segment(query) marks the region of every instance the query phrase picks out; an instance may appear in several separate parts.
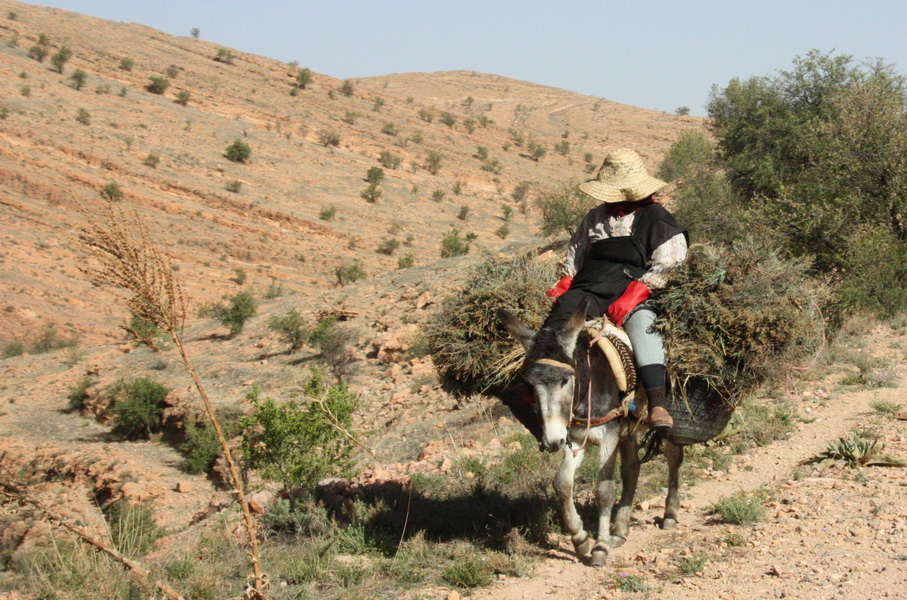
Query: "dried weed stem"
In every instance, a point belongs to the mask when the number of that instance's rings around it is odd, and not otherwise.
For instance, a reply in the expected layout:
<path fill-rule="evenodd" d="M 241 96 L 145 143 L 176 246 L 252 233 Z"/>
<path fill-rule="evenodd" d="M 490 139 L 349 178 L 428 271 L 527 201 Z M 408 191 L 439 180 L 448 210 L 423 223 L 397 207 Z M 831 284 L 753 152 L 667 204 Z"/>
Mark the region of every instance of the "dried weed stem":
<path fill-rule="evenodd" d="M 174 274 L 170 258 L 154 245 L 147 229 L 135 213 L 128 215 L 118 207 L 106 204 L 99 215 L 90 213 L 83 205 L 80 210 L 90 224 L 80 230 L 80 239 L 100 261 L 100 266 L 82 268 L 95 286 L 112 287 L 125 301 L 129 309 L 138 317 L 156 326 L 170 337 L 197 390 L 220 443 L 230 474 L 233 490 L 241 509 L 250 547 L 250 555 L 254 576 L 254 587 L 245 594 L 250 599 L 264 599 L 267 587 L 266 576 L 262 573 L 256 528 L 244 490 L 238 468 L 208 395 L 195 369 L 182 340 L 182 330 L 186 316 L 186 303 L 181 284 Z M 154 347 L 153 339 L 123 327 L 143 343 Z"/>

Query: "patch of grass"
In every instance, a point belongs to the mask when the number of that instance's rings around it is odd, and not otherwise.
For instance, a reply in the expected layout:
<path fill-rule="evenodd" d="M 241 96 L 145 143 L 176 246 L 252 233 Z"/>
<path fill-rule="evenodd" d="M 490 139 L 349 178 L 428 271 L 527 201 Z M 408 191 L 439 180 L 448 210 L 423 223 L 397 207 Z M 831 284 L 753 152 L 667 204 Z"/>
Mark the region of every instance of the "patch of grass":
<path fill-rule="evenodd" d="M 768 494 L 763 489 L 752 492 L 741 491 L 727 497 L 718 500 L 709 507 L 709 512 L 717 516 L 721 522 L 738 525 L 749 524 L 761 521 L 765 518 L 765 509 L 764 504 L 768 499 Z"/>
<path fill-rule="evenodd" d="M 701 573 L 705 565 L 708 560 L 708 556 L 704 553 L 700 552 L 696 552 L 689 556 L 682 557 L 678 559 L 677 564 L 683 574 L 690 575 Z"/>
<path fill-rule="evenodd" d="M 723 540 L 725 544 L 730 547 L 740 547 L 744 546 L 747 542 L 747 538 L 742 534 L 738 532 L 731 532 L 724 537 Z"/>
<path fill-rule="evenodd" d="M 613 585 L 620 591 L 626 593 L 644 592 L 649 590 L 649 586 L 646 584 L 644 576 L 640 575 L 622 573 L 618 573 L 613 576 Z"/>
<path fill-rule="evenodd" d="M 111 540 L 118 551 L 128 557 L 135 558 L 143 555 L 149 551 L 156 540 L 160 538 L 164 533 L 154 520 L 152 509 L 146 504 L 132 504 L 125 500 L 121 500 L 111 506 L 106 514 Z"/>
<path fill-rule="evenodd" d="M 885 416 L 890 416 L 899 412 L 903 408 L 903 404 L 882 400 L 874 400 L 870 403 L 870 407 L 876 412 Z"/>
<path fill-rule="evenodd" d="M 494 572 L 489 563 L 480 556 L 476 556 L 473 552 L 468 550 L 454 554 L 451 558 L 452 562 L 448 568 L 444 570 L 442 577 L 447 583 L 463 588 L 472 588 L 490 585 L 494 579 Z"/>

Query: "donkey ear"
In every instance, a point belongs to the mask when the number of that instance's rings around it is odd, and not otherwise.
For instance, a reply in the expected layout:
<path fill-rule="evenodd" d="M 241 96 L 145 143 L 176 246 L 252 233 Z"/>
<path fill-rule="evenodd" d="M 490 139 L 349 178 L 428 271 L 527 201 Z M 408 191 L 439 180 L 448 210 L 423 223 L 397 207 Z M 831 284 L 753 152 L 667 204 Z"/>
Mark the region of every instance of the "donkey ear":
<path fill-rule="evenodd" d="M 582 299 L 559 334 L 561 339 L 568 354 L 572 355 L 579 334 L 585 325 L 586 319 L 586 312 L 588 305 L 588 299 Z"/>
<path fill-rule="evenodd" d="M 536 333 L 525 325 L 514 315 L 504 309 L 498 309 L 497 315 L 500 322 L 515 339 L 528 351 L 531 346 Z"/>

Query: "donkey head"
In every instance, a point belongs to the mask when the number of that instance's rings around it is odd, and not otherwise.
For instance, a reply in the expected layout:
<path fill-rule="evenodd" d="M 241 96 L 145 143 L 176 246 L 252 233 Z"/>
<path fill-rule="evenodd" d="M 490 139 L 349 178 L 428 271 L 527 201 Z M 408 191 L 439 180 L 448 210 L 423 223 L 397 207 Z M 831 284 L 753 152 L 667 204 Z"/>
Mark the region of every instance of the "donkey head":
<path fill-rule="evenodd" d="M 526 348 L 526 357 L 523 368 L 523 377 L 533 390 L 536 408 L 542 425 L 542 447 L 549 451 L 558 451 L 566 445 L 573 404 L 575 376 L 574 354 L 577 338 L 585 321 L 585 304 L 581 304 L 566 323 L 558 327 L 544 327 L 536 333 L 524 325 L 517 317 L 502 309 L 497 312 L 504 327 Z"/>

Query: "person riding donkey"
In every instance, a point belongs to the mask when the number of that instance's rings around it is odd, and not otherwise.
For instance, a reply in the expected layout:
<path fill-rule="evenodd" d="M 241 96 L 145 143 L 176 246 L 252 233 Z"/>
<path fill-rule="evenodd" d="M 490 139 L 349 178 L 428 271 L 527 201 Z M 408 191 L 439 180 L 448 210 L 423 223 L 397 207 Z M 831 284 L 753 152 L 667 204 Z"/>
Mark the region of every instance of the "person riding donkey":
<path fill-rule="evenodd" d="M 586 302 L 586 318 L 593 319 L 606 315 L 616 325 L 624 328 L 633 347 L 639 380 L 648 399 L 648 425 L 664 430 L 673 426 L 673 420 L 666 408 L 666 381 L 665 352 L 661 334 L 654 328 L 655 308 L 650 300 L 651 291 L 663 288 L 667 282 L 665 273 L 683 263 L 687 255 L 688 239 L 686 230 L 678 225 L 669 211 L 659 204 L 657 196 L 668 184 L 648 174 L 639 155 L 630 149 L 619 149 L 607 155 L 595 178 L 580 184 L 579 190 L 603 203 L 588 212 L 571 238 L 561 269 L 561 280 L 545 294 L 556 301 L 542 327 L 558 327 L 567 321 L 582 302 Z"/>

